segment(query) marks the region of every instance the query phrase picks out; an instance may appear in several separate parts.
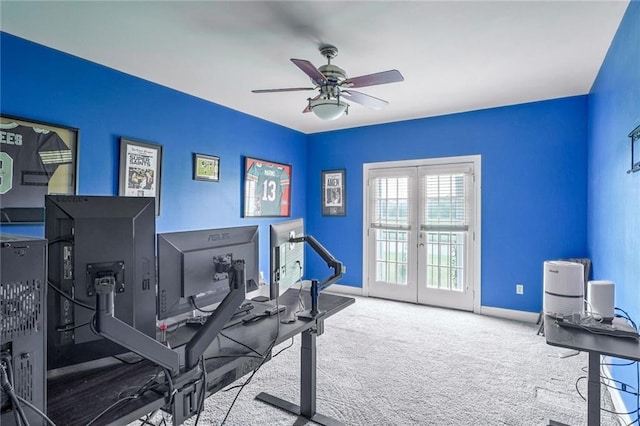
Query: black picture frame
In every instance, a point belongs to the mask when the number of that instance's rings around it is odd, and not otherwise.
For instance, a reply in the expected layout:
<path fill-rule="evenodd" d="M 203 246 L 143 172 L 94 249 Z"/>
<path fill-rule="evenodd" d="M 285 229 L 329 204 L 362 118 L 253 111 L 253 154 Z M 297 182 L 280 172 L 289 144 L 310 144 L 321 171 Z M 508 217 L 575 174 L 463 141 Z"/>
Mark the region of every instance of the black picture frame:
<path fill-rule="evenodd" d="M 2 198 L 0 221 L 3 225 L 14 224 L 44 223 L 44 197 L 48 194 L 76 195 L 78 186 L 78 163 L 79 129 L 77 128 L 0 113 L 0 126 L 2 141 L 0 155 L 3 170 L 12 170 L 0 182 L 0 194 Z M 17 154 L 12 146 L 20 146 L 20 164 L 14 164 L 14 158 Z M 33 156 L 25 155 L 25 148 L 32 150 Z"/>
<path fill-rule="evenodd" d="M 250 157 L 244 157 L 244 174 L 243 217 L 289 217 L 291 213 L 291 187 L 292 165 L 281 163 Z"/>
<path fill-rule="evenodd" d="M 162 145 L 130 138 L 121 136 L 120 141 L 119 182 L 119 196 L 128 196 L 155 197 L 156 216 L 160 216 L 160 207 L 162 160 L 163 149 Z"/>
<path fill-rule="evenodd" d="M 346 195 L 346 169 L 336 169 L 334 170 L 324 170 L 321 172 L 322 180 L 322 216 L 346 216 L 346 204 L 347 200 Z"/>
<path fill-rule="evenodd" d="M 197 153 L 193 153 L 193 180 L 212 182 L 219 182 L 220 164 L 220 157 Z"/>

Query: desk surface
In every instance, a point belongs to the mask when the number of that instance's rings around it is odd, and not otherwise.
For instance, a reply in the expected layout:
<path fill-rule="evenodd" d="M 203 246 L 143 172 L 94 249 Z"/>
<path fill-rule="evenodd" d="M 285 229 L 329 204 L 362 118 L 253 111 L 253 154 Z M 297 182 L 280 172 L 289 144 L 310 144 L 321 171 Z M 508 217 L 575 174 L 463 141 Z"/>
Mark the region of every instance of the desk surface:
<path fill-rule="evenodd" d="M 136 393 L 139 388 L 158 373 L 158 367 L 145 360 L 132 365 L 120 364 L 62 376 L 48 381 L 48 415 L 58 425 L 85 425 L 102 411 L 122 398 Z M 225 329 L 222 333 L 230 338 L 219 335 L 205 352 L 207 375 L 207 395 L 213 394 L 254 369 L 260 364 L 261 360 L 255 353 L 229 339 L 237 340 L 263 354 L 267 351 L 275 339 L 277 344 L 282 342 L 315 326 L 316 321 L 297 320 L 289 324 L 280 324 L 276 315 L 246 324 L 240 323 Z M 100 425 L 116 422 L 120 424 L 135 420 L 147 413 L 163 407 L 165 403 L 162 395 L 153 391 L 148 391 L 139 398 L 123 401 L 93 424 Z M 280 318 L 293 316 L 299 309 L 299 301 L 310 307 L 309 291 L 290 289 L 279 298 L 279 304 L 286 307 L 286 311 L 280 314 Z M 356 302 L 353 298 L 321 293 L 319 299 L 319 309 L 325 313 L 319 320 L 327 318 Z"/>
<path fill-rule="evenodd" d="M 632 360 L 640 361 L 640 342 L 635 339 L 620 337 L 616 337 L 599 334 L 595 334 L 588 331 L 575 328 L 560 327 L 553 318 L 546 315 L 544 322 L 544 328 L 546 340 L 549 345 L 572 349 L 581 351 L 596 352 L 605 355 Z"/>

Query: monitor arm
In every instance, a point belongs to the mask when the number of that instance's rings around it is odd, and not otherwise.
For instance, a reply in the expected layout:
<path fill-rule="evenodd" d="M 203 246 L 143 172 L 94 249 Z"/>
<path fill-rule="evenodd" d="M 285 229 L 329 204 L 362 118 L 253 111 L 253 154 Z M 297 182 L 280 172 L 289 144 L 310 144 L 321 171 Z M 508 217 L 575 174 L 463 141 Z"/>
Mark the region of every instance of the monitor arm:
<path fill-rule="evenodd" d="M 310 245 L 313 250 L 328 264 L 326 265 L 334 270 L 333 274 L 319 283 L 317 280 L 312 280 L 312 283 L 310 293 L 312 305 L 311 310 L 298 316 L 300 317 L 313 319 L 319 314 L 318 307 L 318 301 L 319 293 L 331 285 L 337 282 L 344 274 L 344 265 L 339 261 L 323 246 L 311 235 L 308 235 L 300 237 L 296 237 L 289 239 L 289 243 L 300 243 L 305 242 Z"/>
<path fill-rule="evenodd" d="M 200 358 L 204 352 L 235 313 L 245 299 L 246 282 L 245 271 L 245 265 L 243 260 L 238 260 L 233 262 L 229 270 L 229 283 L 230 291 L 213 313 L 207 319 L 205 323 L 191 339 L 186 345 L 185 354 L 185 365 L 187 369 L 194 368 L 198 363 Z"/>
<path fill-rule="evenodd" d="M 114 295 L 115 281 L 113 277 L 105 276 L 96 280 L 96 296 L 95 331 L 102 336 L 169 370 L 172 376 L 177 376 L 180 371 L 180 362 L 178 353 L 159 342 L 118 319 L 114 315 Z"/>
<path fill-rule="evenodd" d="M 245 279 L 245 265 L 243 260 L 236 260 L 227 269 L 230 291 L 214 312 L 185 346 L 185 368 L 181 369 L 179 353 L 114 317 L 114 291 L 116 283 L 115 276 L 102 276 L 95 280 L 96 296 L 95 332 L 109 340 L 126 348 L 166 369 L 173 379 L 168 381 L 172 384 L 167 395 L 175 424 L 181 424 L 196 412 L 199 405 L 189 405 L 184 401 L 193 401 L 196 395 L 206 392 L 207 384 L 200 380 L 202 372 L 197 366 L 202 355 L 244 301 L 246 284 Z"/>
<path fill-rule="evenodd" d="M 169 370 L 173 377 L 180 375 L 180 359 L 179 354 L 163 344 L 123 322 L 114 316 L 114 295 L 115 281 L 113 277 L 105 276 L 96 280 L 96 287 L 97 307 L 95 319 L 95 331 L 102 336 Z M 203 353 L 224 327 L 244 300 L 246 286 L 244 261 L 238 259 L 228 268 L 230 291 L 213 313 L 187 344 L 185 350 L 185 373 L 196 367 Z"/>

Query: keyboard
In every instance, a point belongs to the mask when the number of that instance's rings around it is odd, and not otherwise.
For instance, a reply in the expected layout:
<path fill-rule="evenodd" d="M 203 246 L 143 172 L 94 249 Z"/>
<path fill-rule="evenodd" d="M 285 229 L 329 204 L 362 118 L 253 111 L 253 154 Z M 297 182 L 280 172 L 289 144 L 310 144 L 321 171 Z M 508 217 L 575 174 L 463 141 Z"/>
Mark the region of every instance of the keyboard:
<path fill-rule="evenodd" d="M 619 321 L 614 320 L 613 322 L 600 322 L 590 317 L 575 320 L 558 318 L 556 322 L 560 327 L 577 328 L 582 329 L 597 334 L 602 334 L 617 337 L 630 338 L 639 340 L 640 336 L 637 330 L 630 325 Z"/>

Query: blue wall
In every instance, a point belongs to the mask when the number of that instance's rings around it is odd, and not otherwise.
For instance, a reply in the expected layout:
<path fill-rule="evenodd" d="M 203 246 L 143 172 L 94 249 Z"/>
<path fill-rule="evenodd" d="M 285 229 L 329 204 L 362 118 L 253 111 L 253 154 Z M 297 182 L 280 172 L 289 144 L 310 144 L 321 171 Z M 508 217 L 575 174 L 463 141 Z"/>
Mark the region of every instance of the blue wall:
<path fill-rule="evenodd" d="M 423 119 L 310 135 L 307 193 L 320 194 L 320 174 L 322 169 L 345 168 L 347 172 L 347 217 L 321 217 L 320 197 L 307 196 L 307 227 L 338 258 L 344 261 L 348 268 L 343 283 L 360 287 L 362 282 L 363 163 L 480 154 L 482 158 L 482 305 L 534 312 L 540 312 L 542 305 L 542 267 L 544 260 L 566 257 L 583 257 L 586 253 L 586 126 L 587 96 L 574 97 Z M 322 276 L 325 268 L 319 263 L 308 262 L 308 275 Z M 525 296 L 515 294 L 515 283 L 525 283 Z"/>
<path fill-rule="evenodd" d="M 636 323 L 640 322 L 640 173 L 627 174 L 631 161 L 629 132 L 640 124 L 640 1 L 631 1 L 589 95 L 588 157 L 588 252 L 593 261 L 593 278 L 612 280 L 616 285 L 616 306 L 626 310 Z M 636 386 L 636 367 L 615 369 L 616 378 Z M 631 410 L 638 405 L 636 398 L 625 394 L 626 407 Z M 636 146 L 636 161 L 640 160 L 640 147 Z"/>
<path fill-rule="evenodd" d="M 306 138 L 303 134 L 78 58 L 4 33 L 0 34 L 0 111 L 5 114 L 79 128 L 79 193 L 87 195 L 117 195 L 119 138 L 125 136 L 163 145 L 163 158 L 161 200 L 161 214 L 157 221 L 157 232 L 259 224 L 261 237 L 261 268 L 268 278 L 268 225 L 273 219 L 241 219 L 242 156 L 247 155 L 292 164 L 292 217 L 304 217 L 306 203 L 305 184 Z M 192 152 L 215 155 L 221 158 L 220 183 L 192 181 Z M 43 237 L 43 226 L 2 226 L 2 232 Z"/>
<path fill-rule="evenodd" d="M 272 219 L 247 220 L 240 217 L 241 155 L 250 155 L 293 164 L 292 217 L 305 217 L 308 230 L 349 267 L 342 284 L 362 286 L 362 175 L 363 163 L 475 154 L 482 154 L 482 305 L 534 312 L 541 310 L 543 260 L 586 255 L 586 133 L 587 97 L 582 96 L 304 136 L 296 132 L 116 71 L 3 33 L 1 38 L 2 58 L 2 112 L 39 120 L 80 128 L 79 185 L 80 194 L 117 194 L 118 137 L 126 136 L 163 144 L 162 211 L 157 223 L 158 232 L 259 223 L 261 227 L 261 270 L 268 270 L 267 225 Z M 320 213 L 320 170 L 344 167 L 347 171 L 347 217 L 322 217 Z M 221 183 L 192 181 L 191 152 L 202 152 L 221 156 Z M 308 277 L 324 278 L 328 271 L 314 254 L 308 253 Z M 15 233 L 42 236 L 42 226 L 2 228 Z M 515 283 L 525 283 L 525 296 L 515 295 Z"/>

